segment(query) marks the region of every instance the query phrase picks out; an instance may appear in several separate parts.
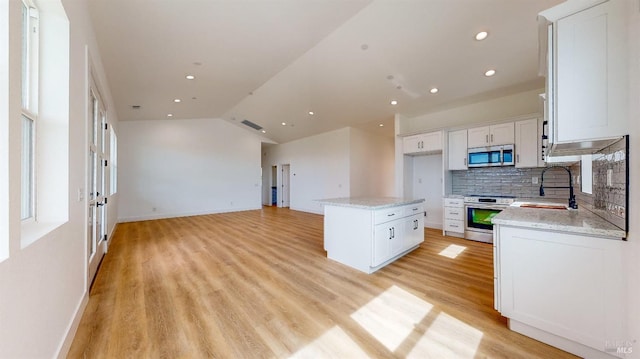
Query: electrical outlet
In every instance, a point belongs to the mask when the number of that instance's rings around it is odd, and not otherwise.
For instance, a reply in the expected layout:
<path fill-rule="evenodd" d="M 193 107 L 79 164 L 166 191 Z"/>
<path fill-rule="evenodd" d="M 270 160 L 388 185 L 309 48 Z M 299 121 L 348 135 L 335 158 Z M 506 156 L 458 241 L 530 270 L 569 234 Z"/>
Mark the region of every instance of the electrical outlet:
<path fill-rule="evenodd" d="M 82 202 L 84 199 L 84 190 L 81 188 L 79 188 L 78 191 L 78 202 Z"/>
<path fill-rule="evenodd" d="M 540 183 L 538 181 L 538 177 L 532 177 L 532 184 L 536 184 Z"/>
<path fill-rule="evenodd" d="M 155 207 L 153 207 L 152 210 L 152 212 L 156 212 L 157 208 Z"/>

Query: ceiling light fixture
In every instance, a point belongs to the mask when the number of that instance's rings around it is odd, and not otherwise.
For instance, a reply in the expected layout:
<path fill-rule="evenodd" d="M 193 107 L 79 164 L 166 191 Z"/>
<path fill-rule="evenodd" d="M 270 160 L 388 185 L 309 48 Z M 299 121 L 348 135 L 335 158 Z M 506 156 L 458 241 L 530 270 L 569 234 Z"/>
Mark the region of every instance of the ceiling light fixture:
<path fill-rule="evenodd" d="M 490 77 L 495 75 L 496 71 L 493 69 L 489 69 L 491 70 L 487 70 L 484 75 L 487 77 Z"/>
<path fill-rule="evenodd" d="M 263 134 L 267 132 L 266 130 L 263 130 L 261 131 Z"/>
<path fill-rule="evenodd" d="M 173 100 L 175 103 L 180 103 L 181 101 L 181 100 L 177 98 Z"/>
<path fill-rule="evenodd" d="M 173 117 L 173 114 L 169 113 L 168 115 L 167 113 L 167 117 Z"/>
<path fill-rule="evenodd" d="M 190 80 L 194 80 L 195 78 L 195 76 L 193 75 L 186 75 L 186 79 Z"/>
<path fill-rule="evenodd" d="M 479 41 L 481 41 L 487 38 L 488 34 L 489 33 L 485 31 L 481 31 L 475 35 L 475 39 Z"/>
<path fill-rule="evenodd" d="M 397 106 L 398 102 L 397 100 L 392 100 L 390 103 L 390 104 L 395 106 L 396 104 Z"/>
<path fill-rule="evenodd" d="M 282 126 L 286 126 L 286 122 L 282 122 L 281 124 Z"/>
<path fill-rule="evenodd" d="M 313 111 L 309 111 L 308 114 L 312 116 L 314 115 L 314 112 Z"/>
<path fill-rule="evenodd" d="M 430 91 L 431 94 L 435 94 L 438 93 L 439 89 L 434 87 L 435 88 L 431 88 Z"/>
<path fill-rule="evenodd" d="M 382 124 L 379 124 L 379 127 L 384 127 L 384 124 L 380 123 Z"/>

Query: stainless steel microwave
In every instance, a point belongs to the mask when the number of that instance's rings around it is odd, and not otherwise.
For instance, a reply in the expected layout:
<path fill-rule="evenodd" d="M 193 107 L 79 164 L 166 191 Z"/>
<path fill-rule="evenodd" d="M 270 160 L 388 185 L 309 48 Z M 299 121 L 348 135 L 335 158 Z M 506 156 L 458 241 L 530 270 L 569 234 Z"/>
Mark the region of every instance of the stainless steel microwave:
<path fill-rule="evenodd" d="M 514 145 L 509 145 L 489 146 L 485 147 L 471 148 L 468 149 L 468 167 L 480 167 L 503 166 L 508 166 L 515 165 L 514 158 L 515 158 L 514 151 Z"/>

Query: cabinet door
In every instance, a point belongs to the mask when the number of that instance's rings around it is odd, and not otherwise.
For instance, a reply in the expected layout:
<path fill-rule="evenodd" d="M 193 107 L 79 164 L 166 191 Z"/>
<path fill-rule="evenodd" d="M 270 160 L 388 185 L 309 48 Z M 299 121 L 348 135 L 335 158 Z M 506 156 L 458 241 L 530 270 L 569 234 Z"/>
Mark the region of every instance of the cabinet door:
<path fill-rule="evenodd" d="M 538 131 L 538 119 L 531 119 L 529 120 L 519 121 L 515 123 L 515 148 L 516 156 L 515 167 L 521 168 L 528 167 L 538 167 L 538 155 L 541 151 L 541 148 L 539 144 L 540 138 Z"/>
<path fill-rule="evenodd" d="M 489 139 L 491 145 L 514 144 L 514 125 L 513 121 L 508 123 L 494 125 L 490 126 L 490 130 Z"/>
<path fill-rule="evenodd" d="M 404 244 L 402 250 L 406 250 L 423 242 L 424 240 L 424 222 L 422 214 L 418 214 L 406 218 L 404 222 L 404 229 L 403 233 L 404 239 Z"/>
<path fill-rule="evenodd" d="M 620 136 L 627 133 L 628 118 L 626 114 L 628 93 L 627 58 L 627 32 L 624 19 L 628 18 L 624 11 L 625 1 L 609 1 L 561 19 L 554 25 L 556 29 L 555 45 L 556 65 L 556 92 L 555 141 L 560 142 L 578 142 L 583 140 L 600 139 Z"/>
<path fill-rule="evenodd" d="M 467 148 L 468 150 L 467 141 L 467 130 L 461 130 L 457 131 L 449 132 L 448 137 L 448 170 L 467 170 Z"/>
<path fill-rule="evenodd" d="M 490 126 L 481 127 L 473 128 L 468 129 L 468 147 L 471 148 L 478 147 L 482 147 L 490 145 Z"/>
<path fill-rule="evenodd" d="M 539 329 L 600 350 L 605 350 L 608 338 L 624 337 L 626 316 L 624 290 L 625 276 L 622 261 L 623 241 L 573 234 L 499 226 L 498 232 L 499 240 L 497 252 L 499 256 L 500 307 L 502 315 Z"/>
<path fill-rule="evenodd" d="M 420 135 L 413 135 L 415 136 L 404 137 L 403 140 L 403 152 L 404 154 L 408 154 L 417 153 L 422 151 L 421 146 L 422 140 L 422 136 Z"/>
<path fill-rule="evenodd" d="M 373 246 L 372 267 L 379 265 L 391 257 L 391 242 L 395 235 L 399 234 L 395 228 L 395 221 L 375 226 L 374 241 Z"/>
<path fill-rule="evenodd" d="M 423 147 L 423 151 L 427 152 L 431 152 L 440 151 L 443 149 L 442 144 L 442 131 L 427 133 L 421 135 L 422 139 Z"/>

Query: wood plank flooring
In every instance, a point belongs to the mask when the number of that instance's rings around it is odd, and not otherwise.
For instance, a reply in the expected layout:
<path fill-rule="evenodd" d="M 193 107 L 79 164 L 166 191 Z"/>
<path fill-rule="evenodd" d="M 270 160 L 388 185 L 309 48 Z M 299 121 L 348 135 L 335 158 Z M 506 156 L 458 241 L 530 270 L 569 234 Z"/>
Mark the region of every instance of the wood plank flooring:
<path fill-rule="evenodd" d="M 368 275 L 328 259 L 323 248 L 323 216 L 270 207 L 261 210 L 119 224 L 92 289 L 90 299 L 68 356 L 74 358 L 284 358 L 292 357 L 379 358 L 405 357 L 428 358 L 571 358 L 569 354 L 508 330 L 504 319 L 493 308 L 492 246 L 443 236 L 440 231 L 428 230 L 420 248 L 374 274 Z M 439 254 L 447 248 L 464 249 L 455 259 Z"/>

